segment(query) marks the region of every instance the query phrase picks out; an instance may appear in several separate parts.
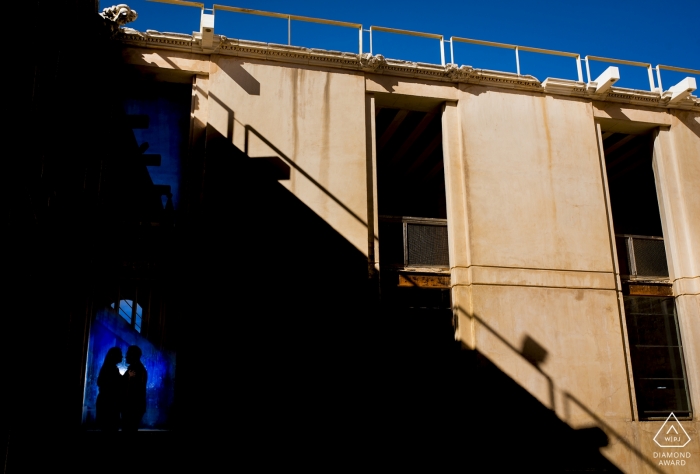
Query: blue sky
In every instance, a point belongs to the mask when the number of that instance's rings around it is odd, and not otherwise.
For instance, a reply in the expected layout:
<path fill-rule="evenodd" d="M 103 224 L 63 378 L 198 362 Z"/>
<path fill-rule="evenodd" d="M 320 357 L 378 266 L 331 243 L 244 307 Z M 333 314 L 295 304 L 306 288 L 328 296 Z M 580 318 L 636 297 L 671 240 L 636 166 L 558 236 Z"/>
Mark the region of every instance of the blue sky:
<path fill-rule="evenodd" d="M 581 54 L 675 66 L 700 70 L 700 30 L 696 21 L 700 16 L 700 0 L 677 0 L 667 3 L 649 0 L 593 2 L 588 3 L 545 0 L 530 2 L 503 0 L 496 2 L 472 1 L 413 1 L 379 0 L 329 1 L 309 0 L 294 2 L 275 0 L 216 0 L 218 4 L 359 23 L 366 28 L 372 25 L 462 37 L 572 52 Z M 143 31 L 147 29 L 188 33 L 199 30 L 199 11 L 195 8 L 136 0 L 127 3 L 139 13 L 139 18 L 128 26 Z M 287 44 L 287 20 L 217 11 L 215 32 L 229 37 Z M 435 63 L 440 63 L 439 40 L 375 32 L 373 36 L 373 52 L 390 58 Z M 357 30 L 292 21 L 292 45 L 357 52 L 358 36 Z M 481 68 L 515 72 L 514 51 L 455 43 L 455 62 Z M 531 74 L 541 80 L 550 77 L 577 79 L 575 59 L 520 52 L 521 74 Z M 647 74 L 642 67 L 618 66 L 622 77 L 616 86 L 649 89 Z M 663 86 L 665 90 L 689 74 L 662 71 Z M 591 61 L 591 74 L 594 78 L 611 64 Z M 365 52 L 369 47 L 369 35 L 364 33 Z M 445 43 L 446 62 L 450 57 L 449 44 Z M 208 8 L 215 2 L 204 2 Z M 101 7 L 112 5 L 102 1 Z"/>

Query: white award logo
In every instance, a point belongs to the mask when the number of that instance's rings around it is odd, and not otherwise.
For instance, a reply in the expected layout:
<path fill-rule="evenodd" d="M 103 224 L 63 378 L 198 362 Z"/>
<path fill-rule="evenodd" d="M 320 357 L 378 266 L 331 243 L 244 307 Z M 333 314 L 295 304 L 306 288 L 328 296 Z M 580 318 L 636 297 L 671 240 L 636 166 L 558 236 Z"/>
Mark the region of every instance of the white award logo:
<path fill-rule="evenodd" d="M 678 448 L 685 447 L 691 440 L 689 436 L 675 416 L 672 412 L 668 417 L 655 436 L 654 440 L 658 446 L 665 448 Z"/>

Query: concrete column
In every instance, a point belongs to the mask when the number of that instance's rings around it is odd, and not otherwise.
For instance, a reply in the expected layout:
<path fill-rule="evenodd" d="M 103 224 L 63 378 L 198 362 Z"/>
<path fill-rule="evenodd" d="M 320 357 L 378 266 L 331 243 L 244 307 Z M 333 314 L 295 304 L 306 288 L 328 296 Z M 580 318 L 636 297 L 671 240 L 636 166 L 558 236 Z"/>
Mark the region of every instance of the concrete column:
<path fill-rule="evenodd" d="M 473 321 L 470 316 L 472 310 L 471 295 L 471 279 L 469 275 L 471 262 L 469 244 L 469 222 L 467 192 L 466 162 L 462 153 L 462 135 L 458 105 L 457 101 L 446 101 L 442 108 L 442 124 L 443 156 L 445 172 L 446 199 L 449 242 L 449 254 L 451 271 L 452 297 L 452 303 L 456 325 L 456 332 L 455 337 L 470 348 L 474 347 Z"/>
<path fill-rule="evenodd" d="M 375 118 L 376 114 L 374 94 L 366 94 L 365 99 L 366 153 L 367 176 L 367 211 L 368 233 L 368 269 L 370 278 L 374 278 L 378 275 L 379 267 L 378 213 L 377 188 L 377 164 L 376 141 L 376 127 Z"/>
<path fill-rule="evenodd" d="M 661 128 L 654 143 L 654 158 L 653 163 L 670 275 L 673 286 L 690 393 L 691 404 L 694 412 L 700 409 L 700 328 L 700 168 L 697 161 L 700 156 L 700 137 L 697 133 L 697 123 L 691 115 L 685 112 L 676 112 L 671 129 Z"/>

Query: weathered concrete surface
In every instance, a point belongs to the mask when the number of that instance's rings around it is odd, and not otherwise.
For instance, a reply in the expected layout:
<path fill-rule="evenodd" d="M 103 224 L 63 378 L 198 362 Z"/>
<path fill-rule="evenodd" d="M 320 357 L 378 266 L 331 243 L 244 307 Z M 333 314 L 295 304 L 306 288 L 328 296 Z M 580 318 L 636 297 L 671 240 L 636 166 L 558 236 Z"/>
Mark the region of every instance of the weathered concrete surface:
<path fill-rule="evenodd" d="M 469 218 L 472 264 L 507 267 L 612 272 L 605 208 L 595 133 L 590 106 L 582 101 L 561 99 L 539 95 L 503 93 L 476 87 L 467 90 L 461 102 L 463 158 L 468 167 L 469 193 L 467 197 L 473 212 Z"/>
<path fill-rule="evenodd" d="M 122 52 L 122 57 L 126 63 L 141 67 L 157 69 L 174 70 L 197 74 L 208 74 L 210 66 L 210 59 L 208 55 L 197 54 L 193 53 L 175 52 L 164 50 L 156 50 L 141 48 L 125 48 Z"/>
<path fill-rule="evenodd" d="M 700 381 L 697 374 L 700 374 L 700 115 L 675 110 L 672 114 L 672 126 L 667 130 L 660 130 L 654 146 L 654 166 L 663 228 L 671 278 L 679 316 L 680 328 L 690 388 L 692 405 L 696 411 L 700 405 Z M 696 435 L 697 446 L 700 442 Z"/>
<path fill-rule="evenodd" d="M 365 152 L 364 77 L 355 73 L 267 64 L 263 61 L 244 60 L 220 56 L 213 56 L 209 90 L 209 124 L 251 158 L 277 156 L 290 167 L 290 180 L 281 181 L 291 192 L 363 253 L 367 254 L 367 182 Z"/>
<path fill-rule="evenodd" d="M 280 183 L 368 257 L 376 239 L 367 233 L 368 210 L 376 209 L 376 179 L 373 175 L 373 102 L 375 98 L 385 104 L 426 104 L 441 101 L 453 303 L 458 323 L 456 338 L 485 355 L 502 371 L 573 428 L 597 426 L 607 433 L 611 443 L 600 451 L 624 472 L 692 472 L 700 470 L 700 424 L 696 421 L 682 422 L 693 440 L 686 450 L 692 454 L 685 466 L 659 467 L 653 438 L 661 422 L 637 422 L 619 280 L 611 239 L 609 207 L 596 122 L 620 131 L 658 130 L 654 151 L 654 163 L 664 235 L 678 308 L 693 407 L 700 407 L 700 215 L 700 115 L 696 112 L 567 97 L 508 87 L 445 83 L 341 69 L 218 55 L 203 63 L 202 56 L 125 48 L 124 60 L 140 67 L 175 68 L 197 74 L 193 105 L 193 146 L 208 126 L 252 158 L 277 156 L 290 167 L 290 179 Z"/>

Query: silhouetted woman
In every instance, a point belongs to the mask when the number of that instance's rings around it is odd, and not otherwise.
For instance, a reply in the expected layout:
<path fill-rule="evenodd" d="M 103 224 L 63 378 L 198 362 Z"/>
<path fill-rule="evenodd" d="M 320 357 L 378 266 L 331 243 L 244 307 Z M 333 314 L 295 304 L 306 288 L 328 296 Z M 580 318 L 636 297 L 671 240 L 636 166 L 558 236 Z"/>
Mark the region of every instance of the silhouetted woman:
<path fill-rule="evenodd" d="M 123 360 L 121 349 L 117 347 L 112 347 L 108 352 L 99 373 L 97 383 L 99 390 L 96 402 L 96 417 L 99 427 L 104 431 L 118 431 L 120 424 L 121 396 L 122 378 L 117 365 Z"/>

